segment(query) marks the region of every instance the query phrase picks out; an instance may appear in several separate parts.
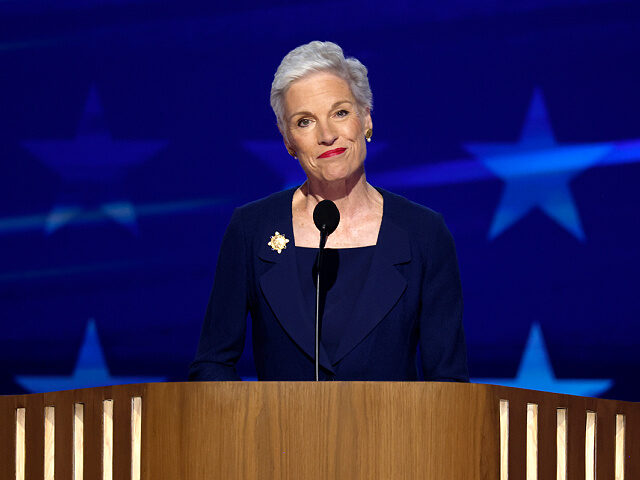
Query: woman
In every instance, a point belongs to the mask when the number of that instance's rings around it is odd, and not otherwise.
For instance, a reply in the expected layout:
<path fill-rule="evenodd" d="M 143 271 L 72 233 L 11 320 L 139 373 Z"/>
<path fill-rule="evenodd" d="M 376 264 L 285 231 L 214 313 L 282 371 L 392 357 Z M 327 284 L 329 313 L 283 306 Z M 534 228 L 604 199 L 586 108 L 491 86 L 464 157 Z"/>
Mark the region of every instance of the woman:
<path fill-rule="evenodd" d="M 323 261 L 322 322 L 320 357 L 320 378 L 326 380 L 418 380 L 417 350 L 426 380 L 468 381 L 466 351 L 462 322 L 462 297 L 454 243 L 439 213 L 367 184 L 364 167 L 366 144 L 372 137 L 372 96 L 365 67 L 356 58 L 345 58 L 339 45 L 315 41 L 292 50 L 284 59 L 276 72 L 271 91 L 271 101 L 286 148 L 306 173 L 307 180 L 301 187 L 274 194 L 235 210 L 221 245 L 214 283 L 195 360 L 190 367 L 190 380 L 239 380 L 235 367 L 244 346 L 247 311 L 252 315 L 254 360 L 259 380 L 311 380 L 315 378 L 315 287 L 313 281 L 319 234 L 312 217 L 315 206 L 324 198 L 334 201 L 340 212 L 340 224 L 327 240 L 327 261 Z"/>

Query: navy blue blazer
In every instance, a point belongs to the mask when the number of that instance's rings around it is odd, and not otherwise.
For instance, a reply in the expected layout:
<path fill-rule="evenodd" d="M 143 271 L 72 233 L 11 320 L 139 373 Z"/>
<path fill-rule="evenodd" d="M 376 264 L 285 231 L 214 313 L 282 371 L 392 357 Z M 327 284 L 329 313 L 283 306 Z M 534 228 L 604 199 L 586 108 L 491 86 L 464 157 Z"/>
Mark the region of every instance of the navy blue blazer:
<path fill-rule="evenodd" d="M 440 214 L 380 188 L 383 199 L 383 217 L 368 277 L 356 305 L 353 322 L 348 326 L 333 358 L 320 346 L 320 376 L 327 380 L 418 380 L 417 357 L 418 346 L 425 380 L 468 381 L 467 358 L 462 321 L 463 302 L 454 242 Z M 295 189 L 290 189 L 235 209 L 221 245 L 213 287 L 205 317 L 196 357 L 189 370 L 189 380 L 240 380 L 235 367 L 244 347 L 247 313 L 251 313 L 254 359 L 259 380 L 314 380 L 315 333 L 314 312 L 306 307 L 297 271 L 292 221 L 292 200 Z M 267 244 L 276 230 L 290 240 L 288 247 L 279 254 Z"/>

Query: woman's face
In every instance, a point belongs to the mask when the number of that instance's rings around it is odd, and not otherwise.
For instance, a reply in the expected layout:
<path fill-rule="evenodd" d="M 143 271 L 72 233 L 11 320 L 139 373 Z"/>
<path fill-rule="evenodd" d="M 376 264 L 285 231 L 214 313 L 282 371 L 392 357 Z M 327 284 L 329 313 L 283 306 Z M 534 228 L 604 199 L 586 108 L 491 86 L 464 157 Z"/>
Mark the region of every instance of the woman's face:
<path fill-rule="evenodd" d="M 293 150 L 308 178 L 326 182 L 330 182 L 358 178 L 364 171 L 363 165 L 366 154 L 365 131 L 373 127 L 369 111 L 360 112 L 355 99 L 346 81 L 332 73 L 319 72 L 307 76 L 292 83 L 284 97 L 285 114 L 284 125 L 286 132 L 285 141 L 288 147 Z"/>

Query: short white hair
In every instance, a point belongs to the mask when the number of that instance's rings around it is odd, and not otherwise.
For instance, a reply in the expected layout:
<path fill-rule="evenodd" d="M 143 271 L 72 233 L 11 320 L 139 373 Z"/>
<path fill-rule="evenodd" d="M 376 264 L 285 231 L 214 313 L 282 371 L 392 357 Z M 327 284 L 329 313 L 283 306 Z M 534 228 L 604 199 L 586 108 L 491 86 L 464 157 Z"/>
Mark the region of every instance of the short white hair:
<path fill-rule="evenodd" d="M 345 58 L 342 48 L 336 44 L 331 42 L 314 41 L 300 46 L 291 51 L 284 57 L 275 74 L 271 89 L 270 102 L 277 119 L 278 125 L 282 131 L 286 133 L 284 119 L 284 96 L 287 90 L 293 82 L 309 74 L 317 72 L 331 72 L 342 78 L 347 82 L 356 101 L 361 110 L 367 109 L 372 110 L 373 106 L 372 94 L 367 75 L 367 69 L 358 59 L 351 57 Z"/>

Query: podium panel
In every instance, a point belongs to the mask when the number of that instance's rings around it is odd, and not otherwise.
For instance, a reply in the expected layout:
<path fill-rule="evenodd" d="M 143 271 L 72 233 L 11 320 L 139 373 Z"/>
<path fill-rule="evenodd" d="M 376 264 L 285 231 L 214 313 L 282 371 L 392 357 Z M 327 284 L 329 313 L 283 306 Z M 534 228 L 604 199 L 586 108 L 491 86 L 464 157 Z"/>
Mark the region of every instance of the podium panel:
<path fill-rule="evenodd" d="M 571 396 L 487 385 L 431 382 L 198 382 L 128 385 L 37 394 L 0 397 L 0 480 L 46 479 L 105 480 L 305 479 L 481 479 L 502 480 L 565 479 L 632 480 L 640 478 L 640 404 Z"/>

